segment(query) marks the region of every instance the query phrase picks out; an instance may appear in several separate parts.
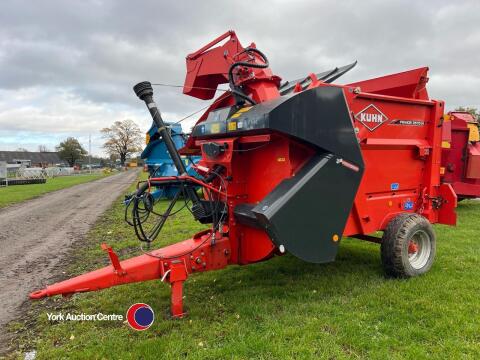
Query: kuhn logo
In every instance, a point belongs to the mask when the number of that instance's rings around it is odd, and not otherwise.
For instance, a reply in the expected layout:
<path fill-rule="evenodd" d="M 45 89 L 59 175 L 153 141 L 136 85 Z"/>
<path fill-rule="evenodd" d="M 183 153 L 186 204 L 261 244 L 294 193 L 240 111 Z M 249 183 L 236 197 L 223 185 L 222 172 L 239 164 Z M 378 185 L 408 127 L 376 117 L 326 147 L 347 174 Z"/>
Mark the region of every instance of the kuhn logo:
<path fill-rule="evenodd" d="M 387 116 L 380 111 L 377 107 L 371 104 L 365 108 L 354 116 L 360 122 L 368 129 L 372 131 L 379 127 L 381 125 L 388 120 Z"/>

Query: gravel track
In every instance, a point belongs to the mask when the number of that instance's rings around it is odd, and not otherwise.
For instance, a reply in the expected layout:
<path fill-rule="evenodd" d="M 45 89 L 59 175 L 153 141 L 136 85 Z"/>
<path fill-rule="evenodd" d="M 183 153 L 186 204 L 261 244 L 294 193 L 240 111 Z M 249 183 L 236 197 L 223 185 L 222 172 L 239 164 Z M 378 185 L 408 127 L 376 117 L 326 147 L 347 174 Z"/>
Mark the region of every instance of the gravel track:
<path fill-rule="evenodd" d="M 137 179 L 138 171 L 133 170 L 46 194 L 40 197 L 0 209 L 0 355 L 7 345 L 8 336 L 5 330 L 5 324 L 21 315 L 21 306 L 27 299 L 29 293 L 48 284 L 49 280 L 61 274 L 62 261 L 72 245 L 83 237 L 103 212 L 108 209 L 117 198 Z"/>

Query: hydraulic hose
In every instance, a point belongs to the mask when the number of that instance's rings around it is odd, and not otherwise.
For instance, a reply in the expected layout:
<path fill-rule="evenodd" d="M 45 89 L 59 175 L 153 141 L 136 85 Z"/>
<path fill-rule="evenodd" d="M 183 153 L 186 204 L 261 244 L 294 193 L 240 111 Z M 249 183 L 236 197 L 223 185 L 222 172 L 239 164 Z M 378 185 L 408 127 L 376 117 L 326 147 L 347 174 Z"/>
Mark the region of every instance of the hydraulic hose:
<path fill-rule="evenodd" d="M 236 85 L 234 81 L 233 72 L 234 69 L 240 66 L 251 68 L 269 68 L 269 63 L 268 59 L 264 53 L 259 50 L 255 48 L 248 47 L 236 55 L 237 56 L 243 53 L 255 53 L 259 55 L 263 60 L 264 64 L 259 64 L 242 61 L 236 62 L 231 65 L 228 72 L 229 83 L 232 93 L 237 97 L 239 97 L 249 102 L 253 105 L 256 105 L 256 102 L 242 91 L 241 88 Z"/>

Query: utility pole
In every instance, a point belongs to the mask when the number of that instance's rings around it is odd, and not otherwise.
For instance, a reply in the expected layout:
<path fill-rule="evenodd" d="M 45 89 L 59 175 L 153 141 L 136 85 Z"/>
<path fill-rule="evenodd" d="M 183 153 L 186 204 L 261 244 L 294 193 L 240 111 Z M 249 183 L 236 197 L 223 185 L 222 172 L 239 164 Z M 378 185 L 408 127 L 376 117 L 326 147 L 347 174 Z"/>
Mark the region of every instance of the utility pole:
<path fill-rule="evenodd" d="M 92 172 L 91 157 L 91 134 L 89 134 L 89 163 L 90 175 Z"/>

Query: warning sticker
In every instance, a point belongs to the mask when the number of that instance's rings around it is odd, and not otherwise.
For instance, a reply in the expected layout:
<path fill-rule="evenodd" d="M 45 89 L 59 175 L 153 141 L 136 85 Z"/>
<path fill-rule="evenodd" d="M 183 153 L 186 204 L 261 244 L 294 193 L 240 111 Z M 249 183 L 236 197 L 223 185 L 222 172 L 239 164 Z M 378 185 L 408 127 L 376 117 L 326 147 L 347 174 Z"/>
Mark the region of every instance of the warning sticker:
<path fill-rule="evenodd" d="M 244 113 L 248 111 L 253 107 L 251 106 L 247 106 L 249 107 L 244 107 L 240 109 L 235 113 L 230 117 L 232 118 L 237 118 L 243 114 Z"/>
<path fill-rule="evenodd" d="M 211 123 L 211 127 L 210 129 L 211 133 L 219 133 L 220 131 L 220 124 L 218 123 L 213 123 L 212 125 Z"/>

